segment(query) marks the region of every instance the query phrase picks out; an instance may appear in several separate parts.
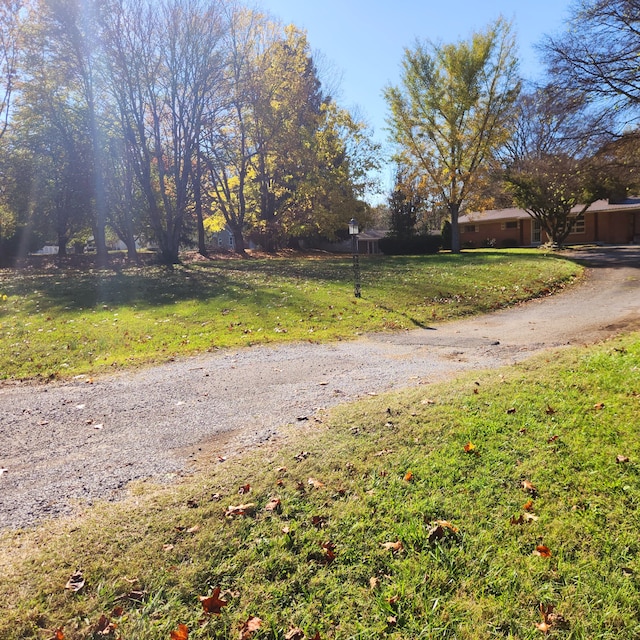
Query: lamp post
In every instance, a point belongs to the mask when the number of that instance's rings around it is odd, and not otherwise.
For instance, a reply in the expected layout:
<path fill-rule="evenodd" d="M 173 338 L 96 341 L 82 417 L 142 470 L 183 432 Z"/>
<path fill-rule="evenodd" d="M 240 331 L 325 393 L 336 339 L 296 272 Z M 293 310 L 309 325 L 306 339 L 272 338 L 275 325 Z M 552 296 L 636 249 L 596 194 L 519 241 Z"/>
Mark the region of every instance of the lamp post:
<path fill-rule="evenodd" d="M 360 277 L 359 258 L 358 241 L 359 227 L 356 219 L 352 218 L 349 222 L 349 233 L 352 239 L 353 266 L 354 274 L 354 295 L 357 299 L 361 297 L 361 286 Z"/>

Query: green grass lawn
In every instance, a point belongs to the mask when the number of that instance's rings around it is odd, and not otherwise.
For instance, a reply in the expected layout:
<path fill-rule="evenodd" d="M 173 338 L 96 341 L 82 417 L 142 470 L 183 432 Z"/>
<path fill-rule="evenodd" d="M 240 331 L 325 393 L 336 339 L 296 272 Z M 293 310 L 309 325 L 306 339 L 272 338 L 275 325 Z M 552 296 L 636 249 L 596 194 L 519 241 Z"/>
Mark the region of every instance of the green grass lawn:
<path fill-rule="evenodd" d="M 213 349 L 296 340 L 322 341 L 352 338 L 364 332 L 409 329 L 444 320 L 498 308 L 554 291 L 570 282 L 582 269 L 575 264 L 539 250 L 511 250 L 507 251 L 482 251 L 409 258 L 362 258 L 362 298 L 354 299 L 351 264 L 347 258 L 247 260 L 224 260 L 191 264 L 168 270 L 157 267 L 129 268 L 116 271 L 79 271 L 54 269 L 36 271 L 0 271 L 0 379 L 46 378 L 103 372 L 110 369 L 151 363 Z"/>
<path fill-rule="evenodd" d="M 278 441 L 226 461 L 210 460 L 192 477 L 170 486 L 135 485 L 125 503 L 97 505 L 75 520 L 61 520 L 32 531 L 3 534 L 0 557 L 0 637 L 9 640 L 31 638 L 154 640 L 214 638 L 297 639 L 459 639 L 528 638 L 615 639 L 640 637 L 639 547 L 640 457 L 638 434 L 640 391 L 640 335 L 636 334 L 594 347 L 557 351 L 509 368 L 466 376 L 452 383 L 419 387 L 342 406 L 313 423 L 294 426 Z M 64 588 L 70 576 L 80 570 L 86 585 L 76 593 Z M 249 633 L 249 620 L 259 629 Z"/>

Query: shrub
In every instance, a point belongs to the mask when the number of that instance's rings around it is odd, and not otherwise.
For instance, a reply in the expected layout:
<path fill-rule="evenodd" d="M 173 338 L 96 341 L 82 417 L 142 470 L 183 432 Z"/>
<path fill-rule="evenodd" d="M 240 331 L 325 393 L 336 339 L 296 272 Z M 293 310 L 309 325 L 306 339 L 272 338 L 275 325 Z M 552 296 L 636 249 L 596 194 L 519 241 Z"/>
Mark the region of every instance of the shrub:
<path fill-rule="evenodd" d="M 390 236 L 383 238 L 379 241 L 380 250 L 387 255 L 416 255 L 433 254 L 438 252 L 442 244 L 442 237 L 435 235 L 417 235 L 413 236 Z"/>

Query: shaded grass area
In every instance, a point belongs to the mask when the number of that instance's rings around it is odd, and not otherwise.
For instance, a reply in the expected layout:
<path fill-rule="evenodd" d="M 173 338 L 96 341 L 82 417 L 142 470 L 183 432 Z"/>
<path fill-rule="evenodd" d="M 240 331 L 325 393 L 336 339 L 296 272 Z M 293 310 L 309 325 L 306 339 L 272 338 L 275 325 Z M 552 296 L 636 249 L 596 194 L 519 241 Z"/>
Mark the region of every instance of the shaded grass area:
<path fill-rule="evenodd" d="M 557 639 L 628 638 L 640 637 L 639 548 L 640 454 L 637 437 L 640 392 L 640 334 L 635 334 L 595 347 L 554 352 L 510 368 L 463 377 L 454 383 L 422 387 L 347 404 L 309 424 L 291 427 L 284 439 L 226 461 L 202 460 L 200 472 L 174 486 L 135 485 L 125 503 L 97 506 L 75 521 L 54 523 L 31 532 L 4 533 L 0 558 L 0 638 L 48 638 L 57 629 L 71 640 L 99 637 L 101 615 L 116 626 L 110 636 L 143 640 L 167 638 L 184 624 L 191 638 L 234 638 L 250 617 L 262 620 L 253 638 L 529 639 L 542 637 L 541 628 Z M 209 596 L 217 590 L 226 604 L 219 615 L 205 613 L 199 596 Z M 87 585 L 75 594 L 63 588 L 70 575 L 80 569 Z M 228 507 L 241 505 L 241 513 L 231 514 Z"/>
<path fill-rule="evenodd" d="M 297 340 L 322 341 L 351 338 L 365 332 L 416 328 L 434 322 L 499 308 L 533 297 L 545 295 L 570 282 L 582 270 L 576 264 L 536 250 L 515 250 L 401 258 L 362 258 L 363 297 L 354 299 L 351 263 L 345 258 L 233 260 L 189 264 L 168 270 L 157 267 L 134 268 L 111 271 L 42 270 L 38 271 L 0 271 L 0 295 L 8 295 L 8 300 L 0 300 L 0 378 L 46 378 L 99 372 L 114 368 L 157 362 L 212 349 Z"/>

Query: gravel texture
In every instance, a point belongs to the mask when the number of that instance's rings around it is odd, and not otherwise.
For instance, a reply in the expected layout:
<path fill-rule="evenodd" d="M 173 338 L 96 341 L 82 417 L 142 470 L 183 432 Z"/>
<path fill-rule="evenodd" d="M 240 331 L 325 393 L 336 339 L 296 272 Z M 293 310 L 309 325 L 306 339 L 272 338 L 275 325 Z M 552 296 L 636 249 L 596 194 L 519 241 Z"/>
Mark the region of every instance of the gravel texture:
<path fill-rule="evenodd" d="M 640 247 L 620 247 L 585 251 L 575 254 L 589 266 L 585 281 L 560 294 L 483 316 L 400 333 L 368 335 L 354 341 L 323 345 L 303 344 L 250 348 L 200 356 L 134 372 L 41 385 L 0 385 L 0 528 L 30 527 L 42 519 L 68 513 L 97 499 L 118 499 L 132 480 L 148 478 L 164 480 L 193 471 L 193 462 L 206 451 L 227 455 L 271 439 L 283 425 L 313 416 L 314 412 L 373 393 L 443 380 L 464 370 L 489 368 L 518 362 L 543 349 L 599 341 L 624 330 L 640 329 Z"/>

